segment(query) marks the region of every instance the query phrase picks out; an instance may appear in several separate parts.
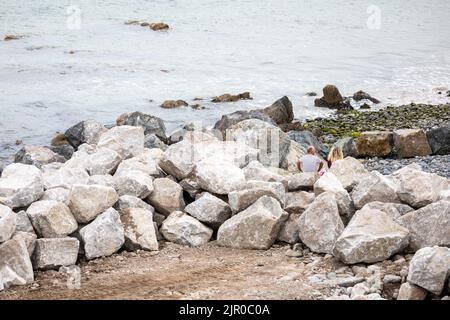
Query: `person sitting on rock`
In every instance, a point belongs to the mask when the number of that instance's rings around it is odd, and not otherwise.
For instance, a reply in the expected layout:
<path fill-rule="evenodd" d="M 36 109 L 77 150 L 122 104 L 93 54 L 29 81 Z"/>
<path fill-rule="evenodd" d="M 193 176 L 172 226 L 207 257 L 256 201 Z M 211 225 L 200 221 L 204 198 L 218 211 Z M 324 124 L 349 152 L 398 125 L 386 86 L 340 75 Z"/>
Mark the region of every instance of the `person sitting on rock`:
<path fill-rule="evenodd" d="M 302 157 L 297 161 L 297 165 L 298 169 L 302 172 L 319 172 L 321 171 L 323 167 L 323 163 L 320 158 L 316 155 L 316 150 L 313 146 L 309 146 L 307 150 L 307 154 Z"/>
<path fill-rule="evenodd" d="M 337 147 L 332 147 L 332 148 L 329 153 L 327 159 L 328 164 L 328 168 L 331 168 L 332 165 L 335 161 L 340 160 L 344 158 L 341 148 Z"/>

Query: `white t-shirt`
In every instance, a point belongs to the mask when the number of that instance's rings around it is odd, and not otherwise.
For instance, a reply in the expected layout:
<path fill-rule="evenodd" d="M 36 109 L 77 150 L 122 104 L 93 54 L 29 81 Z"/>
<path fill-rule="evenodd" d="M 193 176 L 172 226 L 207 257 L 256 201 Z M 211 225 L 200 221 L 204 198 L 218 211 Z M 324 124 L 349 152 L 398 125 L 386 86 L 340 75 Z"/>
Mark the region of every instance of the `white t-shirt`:
<path fill-rule="evenodd" d="M 318 169 L 321 162 L 321 161 L 317 156 L 309 154 L 307 154 L 300 158 L 301 164 L 301 168 L 303 172 L 317 172 Z"/>

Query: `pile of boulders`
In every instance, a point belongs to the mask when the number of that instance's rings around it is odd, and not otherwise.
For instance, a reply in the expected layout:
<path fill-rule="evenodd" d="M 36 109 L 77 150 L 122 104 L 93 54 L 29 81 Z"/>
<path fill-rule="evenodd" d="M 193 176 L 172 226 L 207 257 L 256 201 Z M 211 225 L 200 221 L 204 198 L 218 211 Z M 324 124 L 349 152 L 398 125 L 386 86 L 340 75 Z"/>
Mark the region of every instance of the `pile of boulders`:
<path fill-rule="evenodd" d="M 313 252 L 331 255 L 346 264 L 370 264 L 382 261 L 397 254 L 417 252 L 411 262 L 409 274 L 399 293 L 399 297 L 413 298 L 421 289 L 436 295 L 444 294 L 449 273 L 450 219 L 449 181 L 437 175 L 424 172 L 416 165 L 407 166 L 389 176 L 367 171 L 359 161 L 350 157 L 335 162 L 330 170 L 322 176 L 311 173 L 297 173 L 295 161 L 305 153 L 305 148 L 280 129 L 276 124 L 292 121 L 292 106 L 287 98 L 282 98 L 270 107 L 252 112 L 224 116 L 216 125 L 217 130 L 188 126 L 168 137 L 161 119 L 138 112 L 120 116 L 116 126 L 109 129 L 93 121 L 83 121 L 66 131 L 66 141 L 76 150 L 68 161 L 37 148 L 27 148 L 15 159 L 19 162 L 11 164 L 4 169 L 0 179 L 0 284 L 4 287 L 31 283 L 34 278 L 33 270 L 55 269 L 88 260 L 111 255 L 121 250 L 159 250 L 159 241 L 167 241 L 190 246 L 200 246 L 215 239 L 217 245 L 241 249 L 268 249 L 278 240 L 298 247 L 299 242 Z M 165 145 L 165 149 L 145 147 L 149 136 L 156 137 Z M 372 283 L 376 290 L 366 294 L 381 294 L 380 284 L 374 273 Z M 357 282 L 355 292 L 365 292 Z"/>

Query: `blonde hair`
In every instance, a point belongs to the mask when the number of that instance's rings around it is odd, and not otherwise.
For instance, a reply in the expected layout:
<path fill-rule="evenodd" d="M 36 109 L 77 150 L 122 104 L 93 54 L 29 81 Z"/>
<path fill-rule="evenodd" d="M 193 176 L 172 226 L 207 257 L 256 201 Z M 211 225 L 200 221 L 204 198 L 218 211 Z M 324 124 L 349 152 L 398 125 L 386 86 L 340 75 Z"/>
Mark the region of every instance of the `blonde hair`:
<path fill-rule="evenodd" d="M 341 149 L 342 148 L 336 147 L 332 147 L 328 155 L 327 161 L 328 160 L 332 162 L 336 162 L 334 161 L 340 160 L 344 158 L 343 153 Z"/>

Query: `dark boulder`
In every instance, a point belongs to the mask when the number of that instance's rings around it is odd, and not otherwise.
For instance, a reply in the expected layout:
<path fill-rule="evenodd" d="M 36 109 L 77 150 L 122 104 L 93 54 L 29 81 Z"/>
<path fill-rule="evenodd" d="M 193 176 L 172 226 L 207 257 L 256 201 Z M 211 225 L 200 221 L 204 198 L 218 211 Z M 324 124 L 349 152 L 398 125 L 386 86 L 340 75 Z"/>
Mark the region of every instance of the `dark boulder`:
<path fill-rule="evenodd" d="M 377 104 L 381 102 L 378 99 L 374 98 L 367 93 L 361 90 L 360 90 L 355 93 L 354 92 L 353 99 L 356 101 L 367 100 L 372 101 L 370 102 Z"/>
<path fill-rule="evenodd" d="M 267 115 L 278 125 L 292 122 L 294 118 L 293 107 L 291 102 L 288 97 L 285 96 L 280 99 L 276 101 L 270 106 L 263 109 L 263 112 Z"/>
<path fill-rule="evenodd" d="M 450 124 L 435 128 L 430 130 L 426 133 L 427 135 L 428 143 L 430 146 L 433 154 L 443 155 L 450 154 Z"/>
<path fill-rule="evenodd" d="M 328 85 L 323 88 L 323 97 L 315 99 L 314 103 L 316 107 L 321 107 L 333 109 L 353 109 L 348 99 L 344 99 L 340 93 L 337 87 L 333 85 Z"/>
<path fill-rule="evenodd" d="M 350 137 L 344 137 L 335 142 L 333 146 L 341 149 L 343 153 L 344 157 L 350 156 L 355 158 L 358 157 L 358 152 L 354 138 Z"/>
<path fill-rule="evenodd" d="M 145 136 L 144 145 L 145 148 L 158 148 L 164 151 L 166 150 L 168 146 L 162 141 L 158 137 L 156 134 L 150 134 Z"/>
<path fill-rule="evenodd" d="M 69 160 L 72 156 L 75 150 L 74 149 L 71 145 L 67 144 L 65 145 L 56 145 L 58 146 L 52 145 L 48 147 L 48 148 L 57 154 L 63 157 L 67 160 Z"/>
<path fill-rule="evenodd" d="M 252 100 L 253 98 L 251 97 L 249 92 L 244 92 L 236 95 L 226 94 L 221 95 L 213 98 L 211 101 L 215 103 L 232 102 L 234 102 L 240 100 Z"/>
<path fill-rule="evenodd" d="M 98 143 L 101 134 L 108 130 L 101 124 L 93 120 L 86 120 L 78 123 L 67 130 L 64 134 L 66 139 L 71 146 L 76 149 L 83 143 L 94 144 Z"/>
<path fill-rule="evenodd" d="M 116 121 L 117 125 L 122 125 L 139 126 L 143 128 L 146 136 L 150 134 L 154 134 L 165 143 L 167 141 L 166 130 L 165 125 L 163 120 L 157 117 L 144 113 L 138 111 L 131 113 L 126 113 L 120 116 Z"/>

